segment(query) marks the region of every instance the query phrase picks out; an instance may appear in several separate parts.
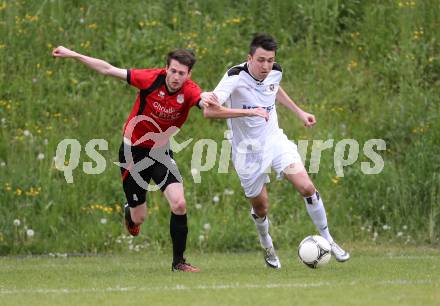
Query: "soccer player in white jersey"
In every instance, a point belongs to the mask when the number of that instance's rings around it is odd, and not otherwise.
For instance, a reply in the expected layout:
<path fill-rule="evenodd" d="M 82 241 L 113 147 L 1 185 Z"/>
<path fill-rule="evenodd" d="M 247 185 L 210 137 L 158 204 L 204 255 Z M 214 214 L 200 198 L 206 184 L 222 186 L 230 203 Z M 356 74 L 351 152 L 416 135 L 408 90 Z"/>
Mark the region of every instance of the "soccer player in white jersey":
<path fill-rule="evenodd" d="M 205 95 L 215 95 L 220 103 L 232 109 L 265 109 L 269 115 L 267 119 L 261 116 L 228 118 L 228 125 L 232 132 L 232 159 L 246 196 L 250 199 L 252 220 L 255 224 L 261 245 L 265 251 L 265 262 L 270 267 L 279 269 L 281 265 L 274 249 L 269 230 L 268 212 L 269 208 L 268 193 L 266 188 L 269 178 L 267 169 L 273 168 L 279 179 L 286 178 L 304 198 L 305 205 L 308 213 L 322 236 L 330 242 L 332 249 L 332 253 L 339 262 L 347 261 L 350 257 L 349 253 L 343 250 L 333 239 L 328 228 L 326 214 L 322 199 L 308 175 L 297 151 L 297 146 L 287 138 L 282 129 L 279 129 L 276 108 L 276 100 L 295 114 L 307 127 L 312 127 L 316 122 L 315 117 L 301 109 L 286 93 L 280 85 L 282 77 L 282 70 L 279 64 L 275 62 L 277 44 L 272 36 L 265 34 L 257 34 L 251 42 L 247 62 L 235 66 L 228 70 L 213 92 Z M 205 117 L 214 118 L 225 118 L 225 108 L 215 104 L 211 104 L 203 110 Z"/>

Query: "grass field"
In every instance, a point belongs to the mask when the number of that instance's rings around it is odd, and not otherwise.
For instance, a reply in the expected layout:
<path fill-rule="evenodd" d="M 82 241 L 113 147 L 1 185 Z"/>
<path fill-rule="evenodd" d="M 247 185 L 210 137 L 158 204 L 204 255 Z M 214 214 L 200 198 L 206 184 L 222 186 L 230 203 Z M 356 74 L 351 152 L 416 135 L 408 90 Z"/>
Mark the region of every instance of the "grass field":
<path fill-rule="evenodd" d="M 192 77 L 205 90 L 213 90 L 228 67 L 245 61 L 252 33 L 264 31 L 276 36 L 280 46 L 277 60 L 284 70 L 282 86 L 301 107 L 317 117 L 317 125 L 312 129 L 305 129 L 292 113 L 277 107 L 281 127 L 290 139 L 308 141 L 306 165 L 309 170 L 313 141 L 353 139 L 359 143 L 359 159 L 344 168 L 344 178 L 336 175 L 334 159 L 336 145 L 323 151 L 319 171 L 312 178 L 325 202 L 332 233 L 339 241 L 440 245 L 440 157 L 438 150 L 440 129 L 440 0 L 411 1 L 311 0 L 236 1 L 232 0 L 163 0 L 145 5 L 145 1 L 69 1 L 64 0 L 36 1 L 30 0 L 0 1 L 0 166 L 0 255 L 44 254 L 48 252 L 114 253 L 128 248 L 120 242 L 121 208 L 125 200 L 116 164 L 122 126 L 134 103 L 137 91 L 124 83 L 96 74 L 75 61 L 54 59 L 50 54 L 55 46 L 63 45 L 82 53 L 103 59 L 120 68 L 163 67 L 165 54 L 178 46 L 196 51 L 197 61 Z M 177 139 L 179 144 L 193 137 L 193 143 L 174 156 L 184 178 L 190 225 L 188 248 L 212 252 L 255 249 L 256 239 L 253 225 L 249 220 L 248 204 L 231 163 L 228 173 L 219 173 L 220 161 L 211 170 L 203 172 L 201 185 L 193 181 L 191 161 L 196 142 L 203 139 L 215 140 L 219 154 L 224 141 L 225 121 L 205 120 L 200 111 L 194 108 Z M 280 247 L 287 247 L 314 230 L 302 200 L 287 182 L 273 181 L 269 186 L 274 237 Z M 160 193 L 152 193 L 150 199 L 151 214 L 144 228 L 148 241 L 162 247 L 169 245 L 167 203 Z M 58 144 L 65 139 L 77 139 L 81 145 L 80 163 L 73 173 L 74 182 L 69 185 L 54 163 Z M 83 163 L 92 161 L 85 152 L 85 146 L 92 138 L 108 141 L 108 150 L 101 150 L 107 166 L 103 173 L 91 176 L 83 171 Z M 361 164 L 370 162 L 362 150 L 369 139 L 384 139 L 387 149 L 378 152 L 384 161 L 383 171 L 376 175 L 365 175 Z M 205 223 L 211 226 L 209 236 L 204 227 Z"/>
<path fill-rule="evenodd" d="M 52 258 L 48 257 L 4 257 L 0 259 L 0 305 L 187 305 L 388 305 L 438 305 L 440 298 L 440 257 L 437 250 L 424 248 L 390 248 L 349 245 L 354 257 L 349 262 L 341 264 L 333 260 L 323 269 L 313 270 L 299 263 L 294 251 L 280 250 L 283 268 L 277 272 L 264 267 L 261 254 L 256 252 L 244 253 L 220 253 L 188 254 L 190 261 L 204 269 L 200 274 L 171 273 L 168 255 L 152 253 L 81 257 Z"/>
<path fill-rule="evenodd" d="M 440 305 L 440 153 L 440 1 L 282 0 L 262 1 L 206 0 L 118 1 L 92 0 L 0 1 L 0 191 L 0 305 L 339 305 Z M 263 266 L 255 229 L 249 215 L 249 205 L 231 163 L 228 173 L 219 173 L 220 163 L 202 174 L 202 184 L 196 183 L 192 174 L 192 157 L 197 141 L 207 139 L 214 140 L 219 154 L 224 142 L 225 121 L 205 120 L 199 110 L 194 109 L 176 139 L 180 144 L 192 137 L 194 142 L 175 156 L 184 180 L 189 219 L 188 260 L 204 270 L 196 275 L 170 273 L 169 205 L 159 192 L 149 194 L 149 215 L 140 236 L 134 239 L 121 230 L 122 208 L 125 201 L 117 162 L 122 126 L 134 102 L 136 91 L 123 83 L 94 73 L 78 63 L 67 60 L 55 60 L 50 54 L 60 44 L 82 53 L 103 59 L 120 68 L 164 67 L 164 54 L 177 47 L 194 49 L 198 60 L 191 77 L 205 90 L 213 90 L 227 68 L 246 60 L 249 39 L 260 30 L 276 36 L 280 46 L 277 60 L 284 70 L 282 86 L 303 109 L 314 114 L 318 122 L 314 129 L 305 129 L 292 113 L 278 107 L 280 126 L 291 140 L 307 142 L 306 167 L 310 169 L 313 141 L 355 139 L 360 145 L 357 161 L 344 167 L 344 176 L 337 175 L 334 160 L 336 145 L 323 151 L 319 172 L 310 174 L 324 200 L 332 235 L 354 255 L 351 261 L 340 265 L 334 261 L 322 270 L 312 270 L 299 263 L 292 247 L 315 230 L 301 198 L 287 181 L 269 184 L 271 233 L 279 248 L 283 267 L 282 271 L 272 271 Z M 73 174 L 74 183 L 68 184 L 54 162 L 58 145 L 65 139 L 77 139 L 81 145 L 80 161 Z M 100 175 L 85 174 L 82 165 L 91 161 L 84 147 L 92 138 L 108 141 L 108 150 L 100 150 L 108 166 Z M 362 173 L 362 164 L 369 161 L 363 150 L 365 142 L 372 139 L 384 139 L 387 149 L 379 152 L 384 161 L 383 171 L 376 175 Z M 12 257 L 16 255 L 46 254 L 50 252 L 113 254 L 75 257 Z"/>

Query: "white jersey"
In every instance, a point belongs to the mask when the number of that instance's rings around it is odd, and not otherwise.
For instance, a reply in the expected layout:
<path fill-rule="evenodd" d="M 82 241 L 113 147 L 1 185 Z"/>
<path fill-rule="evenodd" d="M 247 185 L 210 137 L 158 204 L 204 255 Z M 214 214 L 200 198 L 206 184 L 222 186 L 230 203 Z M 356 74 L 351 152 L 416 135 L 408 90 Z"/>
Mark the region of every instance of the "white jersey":
<path fill-rule="evenodd" d="M 278 125 L 275 101 L 282 77 L 281 67 L 277 64 L 273 64 L 273 69 L 263 81 L 257 80 L 250 75 L 247 64 L 243 63 L 228 70 L 214 91 L 221 103 L 231 108 L 240 109 L 247 109 L 260 107 L 266 109 L 269 113 L 269 120 L 256 116 L 247 116 L 228 119 L 228 125 L 232 132 L 232 160 L 244 190 L 247 197 L 252 198 L 259 195 L 264 185 L 269 182 L 268 170 L 274 169 L 278 178 L 282 178 L 284 170 L 290 165 L 301 162 L 296 145 L 288 139 Z"/>
<path fill-rule="evenodd" d="M 266 109 L 269 113 L 269 119 L 267 122 L 264 118 L 257 116 L 247 116 L 227 119 L 228 125 L 232 132 L 232 144 L 233 150 L 237 150 L 241 147 L 245 148 L 250 143 L 255 144 L 262 149 L 275 136 L 283 133 L 278 124 L 275 101 L 282 77 L 282 70 L 280 66 L 275 63 L 272 70 L 263 81 L 256 80 L 249 72 L 247 63 L 243 63 L 229 69 L 217 86 L 214 91 L 221 103 L 231 108 L 238 109 L 248 109 L 260 107 Z M 253 151 L 258 150 L 254 145 Z"/>

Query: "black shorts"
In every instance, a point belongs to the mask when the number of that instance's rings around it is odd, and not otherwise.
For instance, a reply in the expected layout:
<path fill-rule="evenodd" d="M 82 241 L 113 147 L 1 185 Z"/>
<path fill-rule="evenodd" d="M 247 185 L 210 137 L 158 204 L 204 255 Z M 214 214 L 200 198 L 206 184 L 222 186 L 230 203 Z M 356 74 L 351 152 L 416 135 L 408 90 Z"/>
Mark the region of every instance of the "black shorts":
<path fill-rule="evenodd" d="M 128 145 L 123 142 L 120 147 L 119 154 L 119 160 L 124 192 L 129 206 L 135 207 L 146 202 L 146 192 L 160 189 L 163 192 L 170 183 L 182 183 L 182 178 L 173 157 L 173 152 L 167 147 L 150 149 L 137 146 L 132 146 Z M 152 178 L 156 185 L 149 185 Z"/>

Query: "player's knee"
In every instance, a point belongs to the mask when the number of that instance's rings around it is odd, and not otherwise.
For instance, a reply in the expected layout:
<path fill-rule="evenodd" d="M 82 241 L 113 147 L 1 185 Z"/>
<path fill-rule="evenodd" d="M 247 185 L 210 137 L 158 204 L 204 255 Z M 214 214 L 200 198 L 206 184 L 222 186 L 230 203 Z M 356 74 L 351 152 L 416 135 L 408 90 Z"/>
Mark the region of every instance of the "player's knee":
<path fill-rule="evenodd" d="M 186 213 L 186 203 L 185 199 L 182 198 L 177 200 L 172 203 L 171 208 L 173 212 L 173 213 L 181 215 Z"/>

